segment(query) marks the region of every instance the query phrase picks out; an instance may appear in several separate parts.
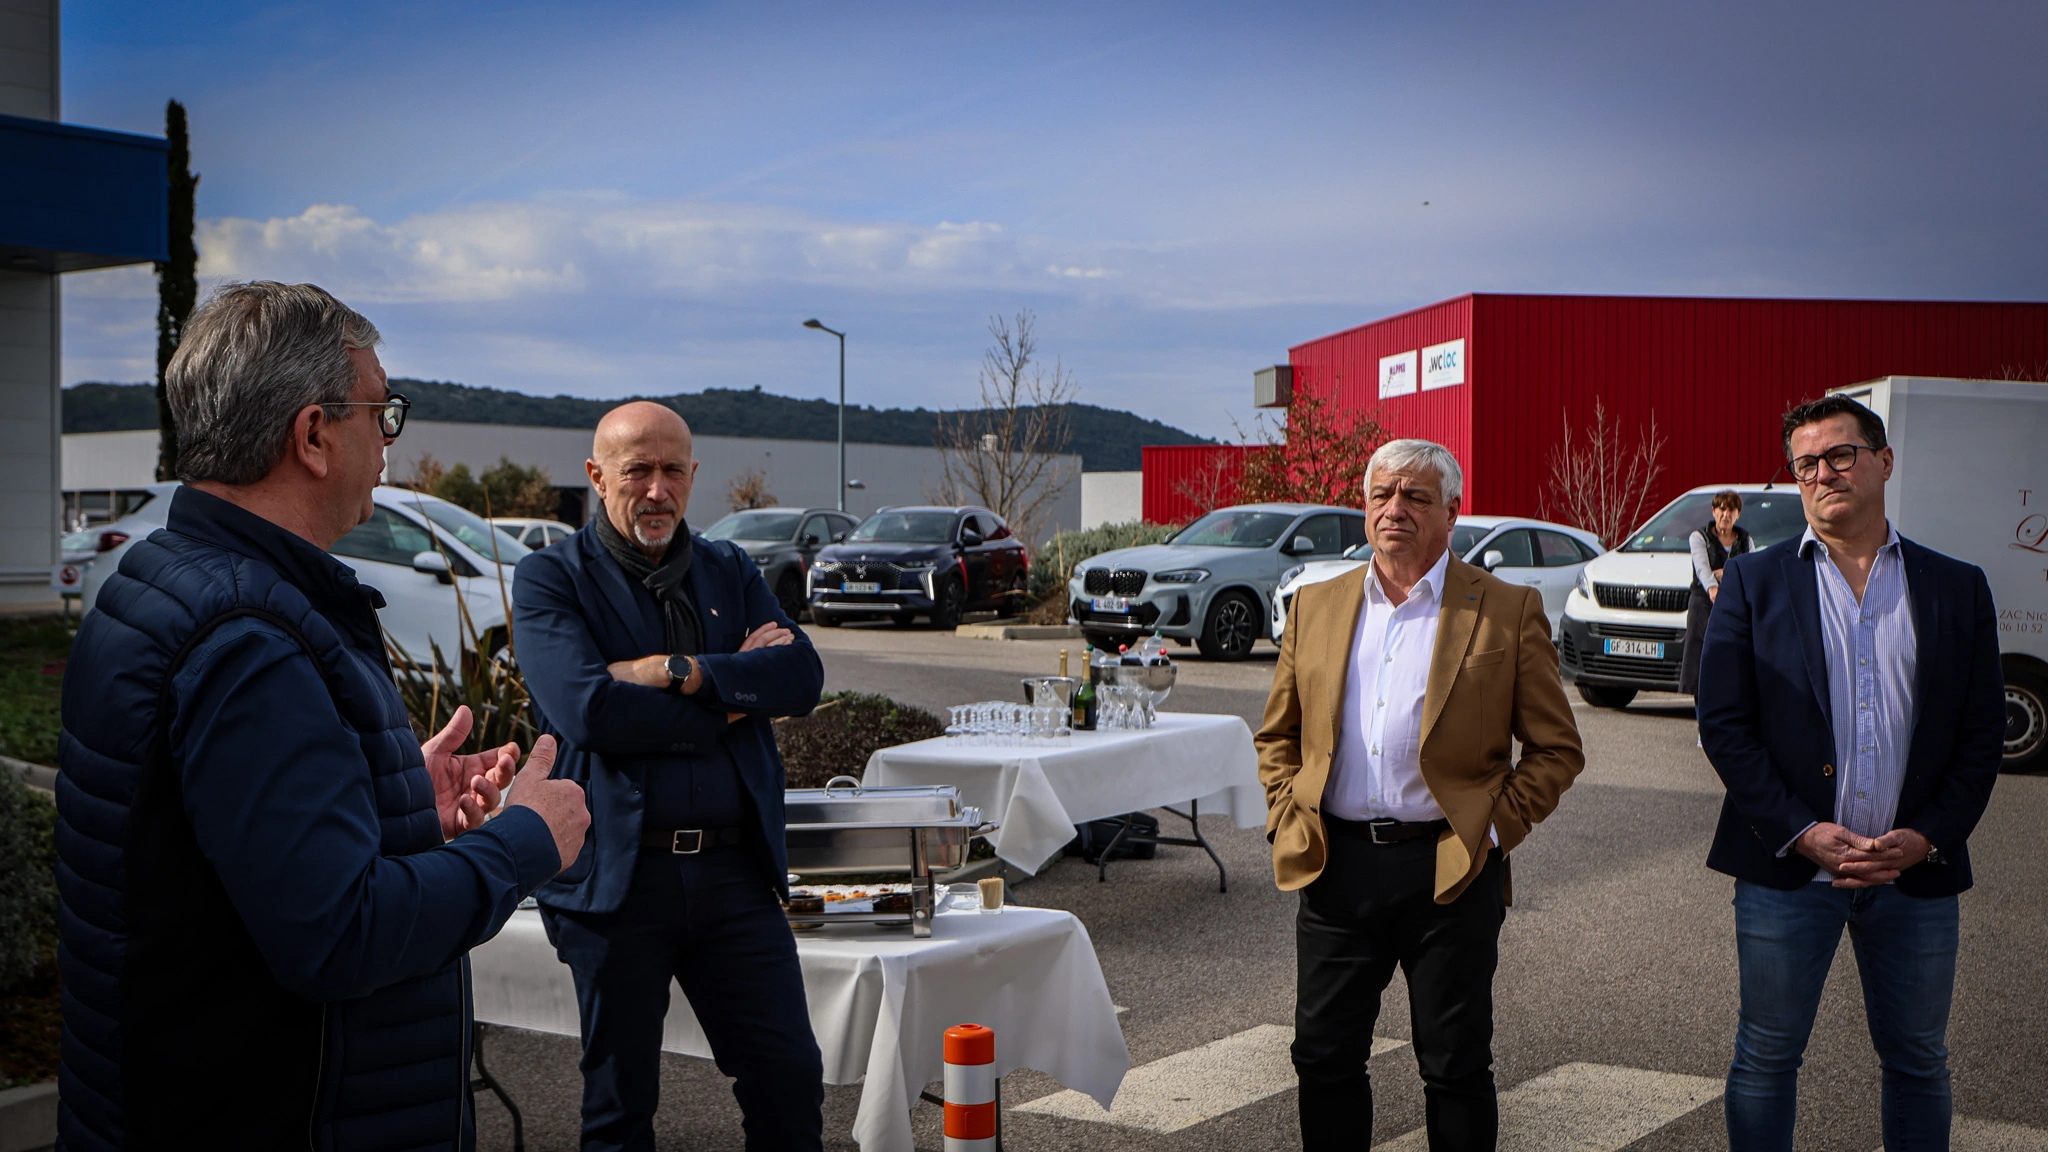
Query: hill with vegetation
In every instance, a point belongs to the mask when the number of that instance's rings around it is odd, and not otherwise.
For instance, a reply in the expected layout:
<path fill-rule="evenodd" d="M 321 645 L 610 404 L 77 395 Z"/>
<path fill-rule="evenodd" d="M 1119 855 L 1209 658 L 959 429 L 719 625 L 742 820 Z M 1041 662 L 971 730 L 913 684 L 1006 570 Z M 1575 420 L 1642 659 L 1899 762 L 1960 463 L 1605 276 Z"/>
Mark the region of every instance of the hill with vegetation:
<path fill-rule="evenodd" d="M 792 398 L 756 389 L 708 389 L 703 392 L 628 398 L 653 400 L 676 408 L 698 434 L 833 442 L 837 432 L 837 405 L 829 400 Z M 602 414 L 623 401 L 586 399 L 567 396 L 541 397 L 499 389 L 394 377 L 390 386 L 413 401 L 412 419 L 593 429 Z M 1068 407 L 1072 434 L 1068 451 L 1080 455 L 1087 471 L 1138 470 L 1143 445 L 1207 444 L 1212 441 L 1126 411 L 1076 403 Z M 149 384 L 80 383 L 64 390 L 63 421 L 65 433 L 149 429 L 157 426 L 153 391 Z M 846 412 L 848 442 L 927 446 L 934 444 L 941 412 L 920 407 L 908 409 L 848 405 Z"/>

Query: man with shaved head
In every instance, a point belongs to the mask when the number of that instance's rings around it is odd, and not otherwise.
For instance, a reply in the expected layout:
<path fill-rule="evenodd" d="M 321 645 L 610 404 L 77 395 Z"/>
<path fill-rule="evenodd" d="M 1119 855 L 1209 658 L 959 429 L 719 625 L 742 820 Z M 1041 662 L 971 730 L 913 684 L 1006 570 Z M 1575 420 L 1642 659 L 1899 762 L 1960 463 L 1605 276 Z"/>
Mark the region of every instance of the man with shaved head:
<path fill-rule="evenodd" d="M 555 773 L 587 788 L 591 830 L 580 857 L 538 893 L 550 939 L 575 976 L 584 1045 L 583 1150 L 652 1149 L 662 1031 L 673 978 L 687 997 L 742 1108 L 748 1149 L 817 1149 L 821 1139 L 822 1063 L 810 1025 L 794 942 L 780 904 L 787 891 L 783 775 L 770 718 L 807 714 L 819 701 L 823 668 L 811 643 L 785 614 L 747 554 L 732 543 L 693 536 L 685 519 L 696 469 L 689 427 L 672 408 L 633 401 L 601 419 L 586 469 L 604 506 L 579 533 L 521 560 L 514 595 L 515 637 L 542 729 L 561 742 Z"/>

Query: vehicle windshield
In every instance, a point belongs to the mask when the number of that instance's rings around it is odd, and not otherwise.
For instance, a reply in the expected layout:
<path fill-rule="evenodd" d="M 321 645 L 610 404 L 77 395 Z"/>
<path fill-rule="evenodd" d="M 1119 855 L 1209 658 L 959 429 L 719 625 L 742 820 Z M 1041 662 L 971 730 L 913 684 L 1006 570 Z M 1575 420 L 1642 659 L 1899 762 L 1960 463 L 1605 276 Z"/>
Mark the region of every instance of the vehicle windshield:
<path fill-rule="evenodd" d="M 514 564 L 531 550 L 477 515 L 457 505 L 436 499 L 423 498 L 416 501 L 406 500 L 405 505 L 420 513 L 487 561 L 493 559 L 502 564 Z"/>
<path fill-rule="evenodd" d="M 954 538 L 955 514 L 948 512 L 916 512 L 912 513 L 877 513 L 862 523 L 847 537 L 849 542 L 952 543 Z"/>
<path fill-rule="evenodd" d="M 1619 551 L 1646 553 L 1681 553 L 1689 551 L 1689 534 L 1712 524 L 1712 492 L 1698 492 L 1682 496 L 1660 512 L 1623 544 Z M 1749 533 L 1757 549 L 1800 536 L 1807 526 L 1798 492 L 1788 489 L 1763 492 L 1741 492 L 1742 512 L 1737 525 Z"/>
<path fill-rule="evenodd" d="M 801 513 L 744 511 L 731 514 L 719 520 L 704 532 L 703 536 L 708 539 L 729 540 L 783 541 L 793 538 Z"/>
<path fill-rule="evenodd" d="M 1220 510 L 1202 517 L 1175 536 L 1170 543 L 1177 545 L 1206 546 L 1255 549 L 1272 546 L 1296 519 L 1295 513 L 1236 510 Z"/>
<path fill-rule="evenodd" d="M 1487 535 L 1490 529 L 1471 525 L 1458 525 L 1453 528 L 1449 550 L 1453 555 L 1463 558 Z"/>

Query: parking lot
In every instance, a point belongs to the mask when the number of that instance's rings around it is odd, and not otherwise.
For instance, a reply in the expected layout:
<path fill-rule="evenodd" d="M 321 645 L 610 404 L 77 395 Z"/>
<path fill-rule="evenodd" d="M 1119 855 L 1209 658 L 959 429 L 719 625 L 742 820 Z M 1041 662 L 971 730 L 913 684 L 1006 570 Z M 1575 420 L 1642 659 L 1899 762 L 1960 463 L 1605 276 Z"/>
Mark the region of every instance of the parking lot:
<path fill-rule="evenodd" d="M 1731 881 L 1702 866 L 1722 790 L 1695 742 L 1688 700 L 1647 695 L 1621 713 L 1574 703 L 1590 762 L 1558 811 L 1515 855 L 1515 902 L 1504 929 L 1497 994 L 1496 1074 L 1503 1094 L 1503 1149 L 1725 1149 L 1719 1097 L 1736 1019 Z M 1113 864 L 1107 885 L 1076 860 L 1059 863 L 1015 891 L 1020 902 L 1072 910 L 1092 934 L 1133 1057 L 1124 1097 L 1148 1103 L 1149 1126 L 1109 1123 L 1089 1106 L 1072 1108 L 1049 1077 L 1023 1072 L 1005 1080 L 1005 1146 L 1014 1149 L 1263 1149 L 1295 1146 L 1294 1099 L 1285 1058 L 1292 1006 L 1294 897 L 1272 888 L 1262 835 L 1206 817 L 1204 828 L 1231 870 L 1231 891 L 1221 895 L 1199 850 L 1162 848 L 1158 859 Z M 1963 898 L 1963 941 L 1952 1029 L 1958 1149 L 2048 1149 L 2048 1087 L 2042 1076 L 2048 1021 L 2047 865 L 2036 845 L 2048 815 L 2048 778 L 2003 777 L 1972 844 L 1978 886 Z M 1018 676 L 1055 671 L 1062 646 L 1080 658 L 1080 641 L 983 641 L 925 629 L 852 626 L 811 631 L 825 659 L 828 688 L 880 692 L 924 707 L 1018 697 Z M 1864 1027 L 1853 959 L 1843 946 L 1802 1076 L 1801 1148 L 1869 1152 L 1879 1147 L 1877 1067 Z M 527 1111 L 529 1147 L 573 1148 L 579 1085 L 574 1041 L 493 1028 L 491 1062 Z M 663 1149 L 734 1148 L 740 1120 L 726 1081 L 708 1061 L 668 1057 L 659 1130 Z M 1395 982 L 1375 1031 L 1386 1051 L 1375 1057 L 1376 1146 L 1418 1147 L 1424 1104 L 1409 1049 L 1405 997 Z M 1272 672 L 1273 650 L 1263 643 L 1249 662 L 1217 665 L 1187 653 L 1169 710 L 1229 712 L 1256 724 Z M 846 1148 L 859 1086 L 827 1088 L 827 1146 Z M 503 1111 L 486 1096 L 479 1104 L 481 1148 L 510 1146 Z M 925 1105 L 916 1120 L 920 1148 L 940 1148 L 939 1110 Z"/>

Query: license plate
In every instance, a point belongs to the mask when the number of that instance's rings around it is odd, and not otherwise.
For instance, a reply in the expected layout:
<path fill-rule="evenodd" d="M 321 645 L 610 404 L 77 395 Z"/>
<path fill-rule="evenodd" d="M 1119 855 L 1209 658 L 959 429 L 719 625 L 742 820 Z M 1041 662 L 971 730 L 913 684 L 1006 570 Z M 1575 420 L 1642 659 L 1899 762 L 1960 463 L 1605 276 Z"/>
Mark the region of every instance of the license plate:
<path fill-rule="evenodd" d="M 1126 597 L 1112 595 L 1091 598 L 1091 609 L 1096 612 L 1117 613 L 1124 613 L 1129 611 L 1129 602 Z"/>
<path fill-rule="evenodd" d="M 1663 660 L 1665 645 L 1661 642 L 1621 639 L 1604 639 L 1604 651 L 1606 655 L 1635 657 L 1659 660 Z"/>
<path fill-rule="evenodd" d="M 867 581 L 846 581 L 843 586 L 843 590 L 848 593 L 859 594 L 867 594 L 878 593 L 880 589 L 879 582 Z"/>

